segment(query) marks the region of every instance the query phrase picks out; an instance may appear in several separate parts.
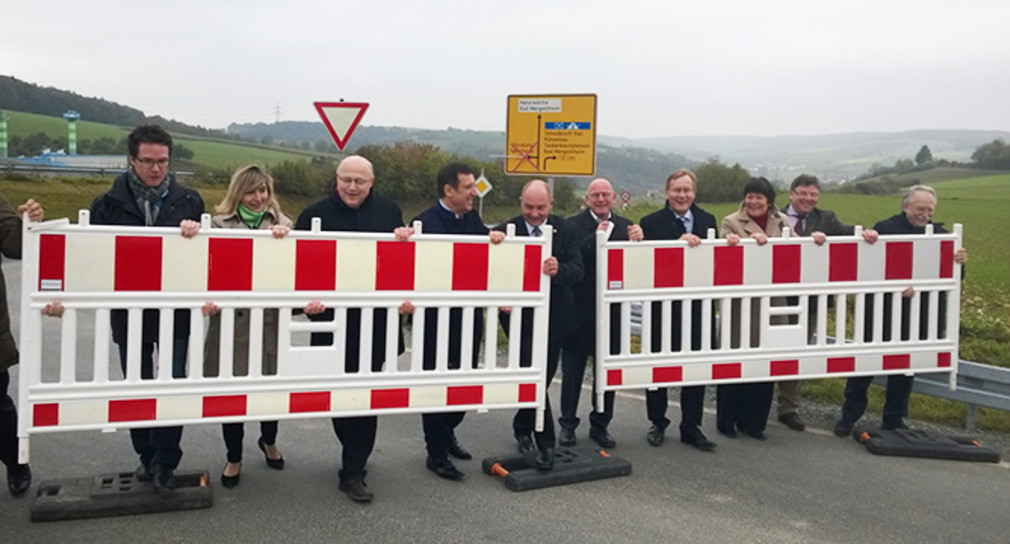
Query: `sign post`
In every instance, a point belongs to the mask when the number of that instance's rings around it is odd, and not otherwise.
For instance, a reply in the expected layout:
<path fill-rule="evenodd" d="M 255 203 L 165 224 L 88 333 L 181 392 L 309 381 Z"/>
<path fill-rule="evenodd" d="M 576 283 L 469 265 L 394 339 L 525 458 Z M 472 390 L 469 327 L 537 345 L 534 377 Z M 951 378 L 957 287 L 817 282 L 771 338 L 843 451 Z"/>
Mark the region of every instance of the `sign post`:
<path fill-rule="evenodd" d="M 341 102 L 314 102 L 315 107 L 339 150 L 343 151 L 351 135 L 359 123 L 368 107 L 369 103 L 352 103 L 340 101 Z"/>
<path fill-rule="evenodd" d="M 483 199 L 493 188 L 493 186 L 485 176 L 483 168 L 480 175 L 476 181 L 476 188 L 478 192 L 479 202 L 479 213 L 482 218 L 483 216 Z"/>
<path fill-rule="evenodd" d="M 596 123 L 596 94 L 578 95 L 509 95 L 508 102 L 505 172 L 509 174 L 523 174 L 557 176 L 593 176 L 595 171 Z"/>

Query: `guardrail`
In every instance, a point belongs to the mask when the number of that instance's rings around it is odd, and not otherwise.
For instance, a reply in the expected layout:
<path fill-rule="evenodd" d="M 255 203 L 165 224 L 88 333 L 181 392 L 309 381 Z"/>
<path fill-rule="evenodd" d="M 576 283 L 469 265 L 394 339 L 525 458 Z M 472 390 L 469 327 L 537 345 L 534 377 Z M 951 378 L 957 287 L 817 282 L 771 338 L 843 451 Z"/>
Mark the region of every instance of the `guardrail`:
<path fill-rule="evenodd" d="M 970 432 L 976 429 L 978 407 L 985 407 L 1006 411 L 1010 411 L 1010 369 L 1003 368 L 971 361 L 959 360 L 958 365 L 956 388 L 951 390 L 949 377 L 941 374 L 918 374 L 914 382 L 913 392 L 947 400 L 966 403 L 967 407 L 965 429 Z M 640 337 L 642 323 L 641 304 L 633 302 L 631 310 L 631 333 Z M 873 382 L 885 387 L 887 376 L 876 376 Z"/>
<path fill-rule="evenodd" d="M 0 162 L 0 171 L 15 172 L 25 172 L 55 174 L 91 174 L 112 176 L 121 174 L 125 172 L 125 168 L 101 167 L 71 166 L 28 164 L 8 162 Z M 192 177 L 196 173 L 187 171 L 173 171 L 176 177 Z"/>

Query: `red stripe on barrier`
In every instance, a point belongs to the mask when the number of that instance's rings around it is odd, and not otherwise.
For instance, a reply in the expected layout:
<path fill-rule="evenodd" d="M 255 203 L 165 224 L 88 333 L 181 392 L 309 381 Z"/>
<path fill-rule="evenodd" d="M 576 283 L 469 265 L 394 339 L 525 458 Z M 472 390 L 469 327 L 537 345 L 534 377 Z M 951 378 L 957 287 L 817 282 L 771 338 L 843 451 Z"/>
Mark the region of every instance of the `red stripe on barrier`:
<path fill-rule="evenodd" d="M 65 235 L 42 234 L 40 238 L 39 279 L 38 287 L 39 291 L 65 291 Z M 59 288 L 51 284 L 59 281 Z M 45 288 L 42 283 L 46 282 Z"/>
<path fill-rule="evenodd" d="M 714 285 L 741 285 L 743 282 L 743 264 L 744 259 L 742 246 L 723 246 L 714 248 L 714 266 L 713 281 Z"/>
<path fill-rule="evenodd" d="M 410 392 L 409 388 L 399 388 L 395 389 L 377 389 L 371 391 L 371 409 L 405 408 L 409 406 Z"/>
<path fill-rule="evenodd" d="M 653 367 L 652 377 L 653 383 L 679 382 L 683 381 L 683 370 L 682 366 L 673 366 L 669 367 Z"/>
<path fill-rule="evenodd" d="M 856 281 L 858 274 L 858 246 L 854 243 L 840 243 L 836 244 L 831 244 L 829 252 L 829 281 Z"/>
<path fill-rule="evenodd" d="M 724 379 L 729 379 L 740 378 L 742 375 L 742 363 L 723 363 L 721 364 L 714 364 L 712 367 L 712 378 L 717 380 Z"/>
<path fill-rule="evenodd" d="M 939 276 L 941 278 L 953 278 L 954 256 L 954 242 L 949 240 L 940 242 L 940 253 Z"/>
<path fill-rule="evenodd" d="M 33 407 L 33 426 L 37 427 L 50 426 L 58 426 L 59 405 L 55 403 L 47 404 L 35 404 Z"/>
<path fill-rule="evenodd" d="M 111 400 L 108 404 L 108 422 L 139 421 L 155 420 L 157 415 L 157 399 L 134 399 L 132 400 Z"/>
<path fill-rule="evenodd" d="M 114 291 L 160 291 L 162 275 L 162 237 L 115 236 L 115 258 Z"/>
<path fill-rule="evenodd" d="M 949 352 L 942 352 L 937 354 L 937 366 L 941 368 L 951 367 L 952 359 L 952 354 Z"/>
<path fill-rule="evenodd" d="M 889 370 L 910 369 L 910 354 L 892 354 L 883 356 L 882 365 L 883 370 Z"/>
<path fill-rule="evenodd" d="M 801 281 L 801 246 L 797 244 L 795 245 L 777 245 L 773 247 L 773 264 L 772 283 L 776 284 L 781 283 L 797 283 Z"/>
<path fill-rule="evenodd" d="M 330 240 L 296 240 L 295 290 L 331 290 L 335 289 L 336 241 Z"/>
<path fill-rule="evenodd" d="M 474 386 L 453 386 L 447 388 L 447 405 L 453 406 L 456 405 L 462 405 L 483 404 L 483 386 L 476 385 Z"/>
<path fill-rule="evenodd" d="M 208 242 L 208 278 L 207 289 L 211 291 L 249 291 L 252 287 L 253 268 L 252 264 L 253 250 L 253 239 L 221 238 L 210 238 Z"/>
<path fill-rule="evenodd" d="M 835 357 L 827 359 L 827 373 L 834 373 L 853 372 L 855 369 L 855 357 Z"/>
<path fill-rule="evenodd" d="M 322 392 L 294 392 L 289 395 L 289 412 L 294 413 L 317 412 L 328 412 L 331 408 L 331 393 L 324 391 Z"/>
<path fill-rule="evenodd" d="M 247 395 L 223 395 L 221 396 L 208 396 L 203 398 L 203 417 L 241 416 L 247 413 Z"/>
<path fill-rule="evenodd" d="M 778 376 L 799 375 L 799 360 L 794 359 L 792 360 L 774 360 L 770 362 L 770 376 Z"/>
<path fill-rule="evenodd" d="M 519 384 L 518 389 L 518 402 L 525 403 L 532 402 L 536 402 L 536 384 Z"/>
<path fill-rule="evenodd" d="M 623 249 L 612 249 L 607 251 L 608 263 L 608 285 L 605 287 L 609 290 L 614 289 L 623 289 L 623 268 L 624 260 Z"/>
<path fill-rule="evenodd" d="M 623 384 L 623 374 L 621 370 L 607 370 L 607 386 L 618 386 Z"/>
<path fill-rule="evenodd" d="M 542 246 L 531 244 L 525 246 L 524 265 L 523 291 L 540 291 L 541 273 L 541 252 Z"/>
<path fill-rule="evenodd" d="M 381 242 L 376 243 L 376 269 L 375 290 L 413 290 L 415 274 L 415 256 L 416 246 L 414 242 L 399 241 L 391 242 Z"/>
<path fill-rule="evenodd" d="M 903 280 L 912 278 L 913 253 L 913 242 L 887 242 L 886 249 L 885 279 L 890 280 Z"/>
<path fill-rule="evenodd" d="M 684 283 L 684 249 L 679 247 L 674 248 L 656 248 L 654 251 L 654 288 L 683 287 Z"/>
<path fill-rule="evenodd" d="M 480 291 L 487 290 L 488 278 L 488 245 L 471 243 L 453 243 L 453 257 L 452 290 L 457 291 L 473 290 Z M 539 290 L 539 282 L 536 289 Z"/>

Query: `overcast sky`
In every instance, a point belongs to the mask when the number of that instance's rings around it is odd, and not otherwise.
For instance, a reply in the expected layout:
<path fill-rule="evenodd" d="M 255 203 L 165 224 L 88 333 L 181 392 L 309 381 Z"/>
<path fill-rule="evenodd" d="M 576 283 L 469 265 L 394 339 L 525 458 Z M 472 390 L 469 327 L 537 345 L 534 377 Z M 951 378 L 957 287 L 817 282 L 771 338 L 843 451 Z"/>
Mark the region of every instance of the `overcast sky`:
<path fill-rule="evenodd" d="M 113 101 L 187 123 L 221 129 L 232 122 L 274 122 L 278 105 L 281 120 L 319 120 L 311 102 L 343 99 L 371 103 L 362 124 L 443 129 L 448 127 L 504 131 L 508 94 L 598 94 L 598 133 L 632 138 L 695 135 L 768 135 L 965 128 L 1010 130 L 1010 3 L 1005 0 L 823 1 L 816 0 L 602 1 L 410 1 L 406 0 L 242 1 L 90 1 L 50 3 L 5 0 L 0 16 L 0 74 Z"/>

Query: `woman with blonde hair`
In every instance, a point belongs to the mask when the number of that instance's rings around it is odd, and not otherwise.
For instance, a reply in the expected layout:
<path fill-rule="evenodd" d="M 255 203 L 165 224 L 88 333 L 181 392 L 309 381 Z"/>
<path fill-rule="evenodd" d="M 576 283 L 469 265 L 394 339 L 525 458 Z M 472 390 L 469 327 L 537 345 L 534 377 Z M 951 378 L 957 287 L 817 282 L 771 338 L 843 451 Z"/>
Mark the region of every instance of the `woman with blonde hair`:
<path fill-rule="evenodd" d="M 288 234 L 294 222 L 282 213 L 275 197 L 273 179 L 260 165 L 252 164 L 241 168 L 232 176 L 226 197 L 215 209 L 217 213 L 212 218 L 212 226 L 216 228 L 242 228 L 272 231 L 274 237 L 281 238 Z M 233 488 L 239 483 L 244 433 L 244 424 L 239 422 L 223 424 L 223 435 L 227 452 L 227 463 L 221 475 L 221 484 L 227 488 Z M 249 367 L 250 309 L 236 309 L 235 314 L 232 376 L 247 376 Z M 209 301 L 203 309 L 205 315 L 211 316 L 204 353 L 204 376 L 218 377 L 220 362 L 220 336 L 221 322 L 218 307 Z M 263 316 L 262 375 L 277 374 L 278 311 L 274 309 L 264 309 Z M 277 421 L 264 421 L 260 423 L 261 435 L 257 442 L 269 467 L 280 471 L 284 466 L 284 460 L 275 444 L 278 427 Z"/>

